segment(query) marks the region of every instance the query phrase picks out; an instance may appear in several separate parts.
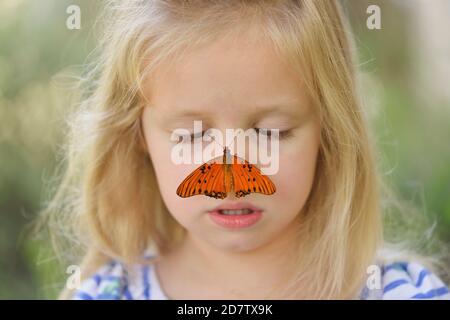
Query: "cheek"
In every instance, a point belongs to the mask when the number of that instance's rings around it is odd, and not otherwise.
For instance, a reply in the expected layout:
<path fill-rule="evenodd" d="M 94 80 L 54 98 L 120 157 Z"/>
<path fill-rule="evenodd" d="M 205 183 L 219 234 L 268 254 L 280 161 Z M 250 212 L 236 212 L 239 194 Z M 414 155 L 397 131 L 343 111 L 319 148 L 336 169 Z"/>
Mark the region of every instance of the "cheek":
<path fill-rule="evenodd" d="M 277 189 L 277 199 L 281 206 L 288 207 L 295 210 L 295 212 L 299 212 L 302 208 L 311 190 L 315 175 L 318 150 L 318 144 L 315 139 L 310 142 L 297 147 L 293 150 L 289 150 L 285 152 L 280 152 L 280 165 L 278 173 L 274 179 Z"/>
<path fill-rule="evenodd" d="M 177 195 L 176 191 L 180 183 L 194 170 L 199 166 L 197 164 L 185 165 L 187 164 L 177 165 L 171 160 L 171 153 L 173 145 L 168 138 L 164 138 L 163 134 L 154 133 L 148 136 L 148 148 L 150 156 L 155 172 L 159 189 L 164 202 L 168 209 L 175 219 L 186 227 L 193 218 L 208 207 L 206 201 L 200 197 L 196 197 L 182 198 Z"/>
<path fill-rule="evenodd" d="M 303 198 L 305 194 L 307 194 L 311 188 L 314 177 L 314 165 L 313 161 L 308 163 L 304 161 L 301 163 L 292 163 L 291 160 L 284 161 L 280 158 L 280 168 L 279 173 L 276 178 L 276 183 L 278 196 L 282 199 L 292 201 L 292 198 Z"/>

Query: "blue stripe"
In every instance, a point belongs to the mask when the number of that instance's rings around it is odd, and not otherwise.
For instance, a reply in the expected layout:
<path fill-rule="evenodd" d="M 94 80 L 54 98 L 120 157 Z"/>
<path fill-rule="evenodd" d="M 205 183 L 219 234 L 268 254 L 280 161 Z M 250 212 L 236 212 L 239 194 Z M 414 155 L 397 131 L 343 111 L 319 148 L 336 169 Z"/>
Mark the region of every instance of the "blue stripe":
<path fill-rule="evenodd" d="M 107 265 L 109 266 L 109 270 L 111 270 L 117 263 L 117 261 L 113 259 L 112 261 L 111 259 Z"/>
<path fill-rule="evenodd" d="M 402 270 L 407 271 L 408 263 L 404 262 L 397 262 L 389 265 L 387 265 L 382 268 L 383 270 L 382 274 L 384 275 L 387 272 L 393 269 L 396 270 Z"/>
<path fill-rule="evenodd" d="M 369 294 L 369 288 L 366 286 L 365 286 L 360 293 L 360 299 L 362 300 L 366 300 Z"/>
<path fill-rule="evenodd" d="M 449 289 L 446 287 L 440 287 L 442 288 L 433 289 L 425 293 L 420 293 L 413 296 L 412 299 L 427 299 L 436 297 L 449 293 Z"/>
<path fill-rule="evenodd" d="M 93 300 L 94 298 L 92 296 L 85 292 L 81 291 L 77 291 L 76 293 L 76 297 L 77 297 L 83 300 Z"/>
<path fill-rule="evenodd" d="M 132 296 L 128 286 L 127 284 L 124 289 L 124 294 L 126 298 L 126 299 L 131 300 L 133 300 L 133 296 Z"/>
<path fill-rule="evenodd" d="M 108 270 L 104 272 L 106 274 L 101 274 L 97 273 L 92 276 L 92 278 L 95 282 L 98 288 L 103 280 L 116 280 L 120 279 L 120 277 L 111 275 L 108 275 L 108 271 L 109 273 L 113 268 L 116 263 L 116 261 L 112 260 L 107 264 L 108 268 Z"/>
<path fill-rule="evenodd" d="M 122 277 L 121 276 L 111 275 L 100 275 L 101 280 L 114 281 L 118 280 L 121 281 L 122 281 Z"/>
<path fill-rule="evenodd" d="M 123 289 L 123 293 L 126 299 L 129 300 L 133 300 L 133 296 L 132 296 L 130 291 L 129 289 L 128 272 L 125 268 L 124 272 L 125 276 L 124 274 L 123 280 L 124 284 Z"/>
<path fill-rule="evenodd" d="M 420 287 L 421 286 L 424 279 L 426 275 L 430 274 L 430 272 L 428 270 L 424 269 L 420 272 L 416 285 L 416 287 Z"/>
<path fill-rule="evenodd" d="M 96 273 L 93 277 L 93 279 L 95 282 L 97 286 L 99 286 L 101 282 L 102 278 L 101 275 L 97 274 Z"/>
<path fill-rule="evenodd" d="M 400 280 L 396 280 L 390 283 L 383 288 L 383 293 L 387 293 L 387 292 L 392 290 L 396 288 L 401 285 L 410 283 L 407 280 L 403 279 L 398 279 Z"/>
<path fill-rule="evenodd" d="M 144 296 L 146 300 L 150 300 L 150 289 L 149 276 L 148 274 L 149 270 L 149 266 L 147 265 L 146 264 L 143 268 L 143 276 L 144 292 Z"/>

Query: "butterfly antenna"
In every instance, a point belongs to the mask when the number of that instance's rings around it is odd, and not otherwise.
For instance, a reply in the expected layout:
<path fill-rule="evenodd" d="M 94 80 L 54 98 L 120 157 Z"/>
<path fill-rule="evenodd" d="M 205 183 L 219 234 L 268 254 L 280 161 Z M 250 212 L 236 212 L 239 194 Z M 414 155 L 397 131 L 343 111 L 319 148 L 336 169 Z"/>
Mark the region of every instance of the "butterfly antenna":
<path fill-rule="evenodd" d="M 235 142 L 236 137 L 242 132 L 240 131 L 244 131 L 242 129 L 238 129 L 239 132 L 236 134 L 234 134 L 233 138 L 229 144 L 228 146 L 227 144 L 227 148 L 230 149 L 231 145 Z"/>
<path fill-rule="evenodd" d="M 214 136 L 208 134 L 209 137 L 213 139 L 212 140 L 219 144 L 222 148 L 224 148 L 222 144 L 216 140 Z"/>
<path fill-rule="evenodd" d="M 213 137 L 215 136 L 207 135 L 213 140 L 220 145 L 223 149 L 228 148 L 230 150 L 231 145 L 233 144 L 238 134 L 239 134 L 241 132 L 237 132 L 239 133 L 237 134 L 234 134 L 233 138 L 230 143 L 226 146 L 225 147 L 219 142 Z M 240 130 L 242 130 L 241 128 Z"/>

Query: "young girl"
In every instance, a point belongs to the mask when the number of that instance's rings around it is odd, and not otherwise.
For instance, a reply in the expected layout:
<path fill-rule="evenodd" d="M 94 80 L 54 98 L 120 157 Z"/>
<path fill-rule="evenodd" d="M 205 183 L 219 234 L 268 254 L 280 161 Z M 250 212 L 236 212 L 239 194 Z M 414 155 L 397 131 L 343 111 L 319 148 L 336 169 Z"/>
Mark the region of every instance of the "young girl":
<path fill-rule="evenodd" d="M 359 102 L 349 33 L 338 4 L 328 0 L 232 1 L 137 0 L 123 2 L 109 7 L 100 61 L 92 72 L 89 95 L 74 122 L 68 153 L 69 166 L 62 184 L 47 211 L 63 216 L 62 223 L 72 231 L 84 254 L 80 267 L 82 278 L 81 285 L 64 290 L 62 298 L 85 299 L 406 299 L 450 298 L 445 284 L 423 264 L 388 252 L 382 234 L 381 185 L 365 121 L 364 110 Z M 201 120 L 204 128 L 280 129 L 279 171 L 269 177 L 277 189 L 271 196 L 254 191 L 242 198 L 232 191 L 223 199 L 205 196 L 181 197 L 175 192 L 181 183 L 199 164 L 176 164 L 170 158 L 175 143 L 170 137 L 176 128 L 192 129 L 194 120 Z M 211 213 L 238 213 L 237 225 L 229 226 Z M 244 213 L 259 214 L 257 219 L 242 224 Z"/>

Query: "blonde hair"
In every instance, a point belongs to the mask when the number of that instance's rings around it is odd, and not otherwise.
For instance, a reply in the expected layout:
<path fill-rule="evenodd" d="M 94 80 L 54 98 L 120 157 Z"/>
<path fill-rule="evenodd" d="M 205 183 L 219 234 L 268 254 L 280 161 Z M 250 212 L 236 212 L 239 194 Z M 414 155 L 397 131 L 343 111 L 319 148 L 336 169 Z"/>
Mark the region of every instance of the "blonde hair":
<path fill-rule="evenodd" d="M 299 241 L 297 270 L 288 286 L 276 291 L 276 298 L 304 297 L 309 298 L 355 298 L 364 283 L 367 266 L 374 263 L 378 249 L 382 244 L 382 216 L 380 206 L 380 184 L 363 108 L 359 100 L 354 66 L 353 47 L 347 26 L 337 2 L 328 0 L 230 1 L 212 0 L 136 0 L 132 1 L 111 1 L 107 7 L 105 19 L 107 23 L 100 47 L 101 55 L 87 78 L 87 96 L 72 119 L 66 153 L 67 167 L 56 193 L 44 211 L 50 225 L 63 226 L 61 233 L 74 240 L 83 255 L 83 270 L 87 275 L 109 257 L 128 263 L 138 262 L 144 250 L 151 242 L 162 252 L 171 249 L 186 232 L 170 215 L 161 198 L 142 134 L 140 116 L 146 101 L 143 91 L 143 84 L 159 64 L 181 56 L 184 50 L 207 44 L 225 35 L 238 35 L 244 32 L 272 41 L 278 53 L 296 70 L 301 73 L 319 117 L 321 128 L 321 143 L 314 186 L 300 217 L 298 236 L 308 241 Z"/>

